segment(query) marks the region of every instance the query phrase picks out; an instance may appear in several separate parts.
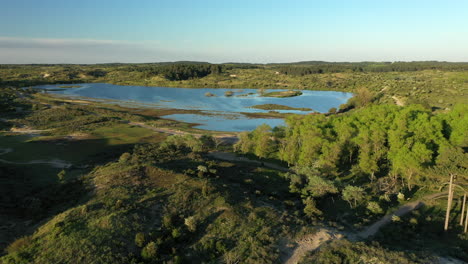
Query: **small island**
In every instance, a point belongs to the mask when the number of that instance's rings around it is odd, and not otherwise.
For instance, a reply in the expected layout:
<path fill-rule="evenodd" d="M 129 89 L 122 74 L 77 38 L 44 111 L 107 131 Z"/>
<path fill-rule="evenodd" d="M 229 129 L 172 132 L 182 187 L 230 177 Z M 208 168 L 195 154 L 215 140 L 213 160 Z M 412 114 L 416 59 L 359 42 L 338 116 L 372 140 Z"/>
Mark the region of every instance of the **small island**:
<path fill-rule="evenodd" d="M 208 92 L 206 92 L 205 95 L 207 97 L 216 97 L 216 95 L 212 93 Z"/>
<path fill-rule="evenodd" d="M 264 110 L 291 110 L 308 111 L 312 111 L 312 109 L 310 108 L 300 108 L 292 107 L 284 105 L 274 104 L 263 104 L 259 105 L 256 105 L 249 107 L 252 108 Z"/>
<path fill-rule="evenodd" d="M 266 93 L 261 95 L 263 97 L 275 97 L 279 98 L 292 97 L 303 95 L 301 91 L 296 91 L 290 90 L 288 91 L 278 91 Z"/>

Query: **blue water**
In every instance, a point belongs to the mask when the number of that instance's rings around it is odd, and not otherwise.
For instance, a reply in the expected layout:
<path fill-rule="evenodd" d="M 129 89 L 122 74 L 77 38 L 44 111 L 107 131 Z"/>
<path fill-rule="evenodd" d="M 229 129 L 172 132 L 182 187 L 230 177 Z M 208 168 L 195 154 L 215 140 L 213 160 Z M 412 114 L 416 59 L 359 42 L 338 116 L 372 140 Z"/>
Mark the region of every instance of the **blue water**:
<path fill-rule="evenodd" d="M 178 88 L 134 86 L 124 86 L 101 83 L 91 83 L 87 84 L 79 84 L 80 88 L 69 88 L 57 91 L 48 91 L 51 93 L 64 95 L 72 97 L 76 96 L 97 99 L 117 100 L 126 103 L 141 104 L 148 107 L 199 110 L 213 114 L 209 116 L 192 114 L 177 114 L 164 117 L 180 121 L 200 124 L 198 128 L 210 130 L 227 131 L 240 131 L 251 130 L 263 123 L 268 123 L 271 127 L 284 124 L 283 119 L 251 119 L 239 114 L 233 114 L 242 112 L 257 113 L 268 112 L 268 110 L 255 109 L 249 107 L 261 104 L 276 104 L 294 107 L 305 107 L 310 108 L 317 112 L 327 112 L 330 108 L 339 106 L 352 97 L 351 93 L 328 91 L 306 91 L 300 96 L 284 98 L 260 97 L 256 89 L 248 89 Z M 282 110 L 276 112 L 304 114 L 312 111 Z M 34 88 L 49 89 L 58 89 L 60 85 L 42 85 Z M 227 91 L 232 91 L 235 95 L 228 97 L 223 94 Z M 206 97 L 206 93 L 214 94 L 214 97 Z M 226 117 L 226 112 L 231 114 Z M 268 92 L 273 90 L 265 90 Z"/>
<path fill-rule="evenodd" d="M 284 120 L 277 118 L 248 118 L 244 115 L 238 113 L 235 117 L 231 115 L 227 118 L 222 115 L 215 115 L 211 116 L 195 114 L 174 114 L 165 116 L 165 118 L 171 119 L 184 122 L 195 123 L 200 124 L 196 128 L 207 130 L 226 131 L 234 132 L 249 131 L 254 129 L 261 124 L 267 124 L 272 127 L 284 125 Z"/>

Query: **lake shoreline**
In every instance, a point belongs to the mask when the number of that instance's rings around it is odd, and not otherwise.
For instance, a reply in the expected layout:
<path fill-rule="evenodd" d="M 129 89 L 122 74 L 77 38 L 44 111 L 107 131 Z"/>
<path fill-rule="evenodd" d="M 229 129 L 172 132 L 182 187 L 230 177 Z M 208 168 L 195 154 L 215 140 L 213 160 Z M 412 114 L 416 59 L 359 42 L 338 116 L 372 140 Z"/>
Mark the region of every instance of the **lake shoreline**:
<path fill-rule="evenodd" d="M 126 86 L 103 83 L 82 83 L 80 87 L 57 90 L 62 84 L 36 86 L 35 89 L 40 89 L 45 93 L 55 94 L 66 99 L 77 100 L 86 100 L 98 102 L 115 104 L 128 107 L 139 108 L 175 109 L 166 115 L 161 115 L 162 118 L 167 118 L 191 124 L 196 124 L 196 128 L 219 131 L 236 132 L 253 130 L 259 125 L 265 123 L 271 126 L 284 125 L 284 118 L 291 114 L 298 114 L 302 115 L 312 112 L 326 113 L 331 108 L 336 108 L 345 103 L 354 95 L 350 93 L 330 91 L 302 91 L 283 89 L 257 89 L 187 88 L 132 86 Z M 268 97 L 264 94 L 272 94 L 276 96 Z"/>

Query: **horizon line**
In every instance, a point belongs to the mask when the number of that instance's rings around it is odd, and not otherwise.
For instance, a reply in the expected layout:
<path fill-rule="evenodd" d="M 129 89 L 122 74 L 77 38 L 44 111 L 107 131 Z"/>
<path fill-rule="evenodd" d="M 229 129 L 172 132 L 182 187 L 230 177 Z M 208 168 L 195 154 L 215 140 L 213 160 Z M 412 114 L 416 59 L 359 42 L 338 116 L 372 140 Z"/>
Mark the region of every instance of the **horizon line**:
<path fill-rule="evenodd" d="M 206 61 L 175 60 L 173 61 L 162 61 L 140 62 L 110 62 L 88 63 L 68 63 L 64 62 L 58 63 L 0 63 L 0 65 L 92 65 L 115 64 L 159 64 L 168 63 L 168 64 L 179 63 L 209 64 L 219 65 L 228 64 L 241 64 L 262 65 L 283 64 L 316 63 L 330 64 L 334 63 L 338 64 L 342 63 L 343 64 L 374 63 L 419 63 L 423 62 L 442 63 L 468 63 L 468 61 L 460 61 L 438 60 L 400 60 L 390 61 L 386 60 L 378 61 L 365 60 L 361 61 L 334 61 L 312 60 L 281 62 L 270 62 L 266 63 L 258 62 L 237 62 L 233 61 L 218 63 Z"/>

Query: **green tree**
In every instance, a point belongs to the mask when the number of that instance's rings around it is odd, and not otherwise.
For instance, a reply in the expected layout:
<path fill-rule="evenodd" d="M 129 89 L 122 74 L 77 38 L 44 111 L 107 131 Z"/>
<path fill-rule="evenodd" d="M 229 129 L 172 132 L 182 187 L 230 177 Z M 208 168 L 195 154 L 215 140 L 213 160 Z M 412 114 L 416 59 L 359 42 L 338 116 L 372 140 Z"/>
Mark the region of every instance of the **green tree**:
<path fill-rule="evenodd" d="M 244 131 L 239 134 L 239 140 L 234 146 L 234 150 L 243 153 L 248 153 L 253 151 L 253 148 L 255 144 L 251 137 L 251 133 Z"/>
<path fill-rule="evenodd" d="M 254 154 L 259 157 L 261 158 L 265 158 L 269 156 L 269 155 L 273 150 L 273 145 L 271 127 L 265 124 L 263 124 L 259 126 L 252 132 L 253 136 L 253 139 L 255 143 L 254 148 Z"/>
<path fill-rule="evenodd" d="M 139 247 L 143 247 L 145 245 L 146 241 L 145 234 L 141 232 L 138 232 L 135 236 L 135 244 Z"/>
<path fill-rule="evenodd" d="M 317 209 L 315 200 L 313 198 L 309 197 L 304 200 L 303 199 L 304 206 L 305 204 L 304 210 L 304 212 L 308 217 L 313 218 L 322 215 L 322 212 L 318 209 Z"/>
<path fill-rule="evenodd" d="M 321 178 L 323 177 L 317 176 L 308 176 L 306 177 L 307 181 L 307 185 L 303 190 L 303 194 L 305 194 L 315 198 L 319 198 L 324 196 L 328 194 L 334 194 L 338 193 L 338 190 L 331 181 Z"/>
<path fill-rule="evenodd" d="M 148 259 L 147 260 L 156 258 L 157 254 L 158 248 L 155 242 L 149 242 L 142 250 L 141 255 L 144 259 Z"/>
<path fill-rule="evenodd" d="M 370 201 L 369 203 L 368 201 L 367 208 L 371 213 L 376 214 L 381 214 L 383 213 L 383 209 L 380 206 L 378 202 Z"/>
<path fill-rule="evenodd" d="M 342 194 L 342 198 L 349 203 L 352 208 L 356 207 L 358 203 L 364 200 L 364 190 L 363 188 L 349 185 L 343 189 Z"/>
<path fill-rule="evenodd" d="M 57 177 L 60 182 L 64 182 L 65 180 L 66 175 L 66 171 L 65 170 L 61 170 L 57 175 Z"/>

